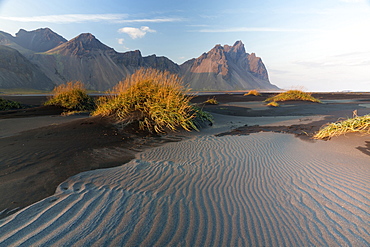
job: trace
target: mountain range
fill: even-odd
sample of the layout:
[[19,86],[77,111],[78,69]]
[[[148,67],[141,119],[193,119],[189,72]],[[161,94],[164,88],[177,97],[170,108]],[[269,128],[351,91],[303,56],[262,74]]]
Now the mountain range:
[[191,59],[179,65],[167,58],[153,55],[143,57],[139,50],[120,53],[102,43],[90,33],[83,33],[68,41],[48,28],[43,28],[32,31],[21,30],[14,36],[0,31],[0,88],[26,88],[50,90],[55,86],[69,81],[78,80],[84,83],[88,89],[102,91],[109,90],[125,77],[130,75],[140,68],[154,68],[175,73],[183,77],[185,82],[193,91],[217,91],[258,89],[263,90],[276,90],[279,88],[269,82],[268,73],[261,59],[253,53],[247,53],[242,42],[238,40],[233,46],[225,45],[217,45],[212,49],[197,58]]

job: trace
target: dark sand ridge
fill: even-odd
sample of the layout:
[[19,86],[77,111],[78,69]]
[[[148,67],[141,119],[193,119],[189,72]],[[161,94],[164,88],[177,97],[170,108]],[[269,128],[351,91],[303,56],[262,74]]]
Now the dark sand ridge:
[[[83,171],[120,165],[132,159],[135,153],[147,147],[155,146],[165,142],[179,140],[165,137],[151,137],[137,133],[133,130],[123,132],[116,129],[105,119],[89,117],[71,122],[29,130],[10,137],[0,138],[0,199],[0,211],[4,210],[2,217],[6,216],[9,211],[29,205],[54,193],[56,187],[68,177]],[[215,106],[205,104],[204,109],[208,111],[224,115],[259,117],[260,116],[285,116],[298,115],[302,116],[325,115],[331,115],[324,121],[311,123],[309,129],[304,125],[304,131],[308,133],[316,130],[323,124],[329,121],[335,121],[340,117],[352,115],[352,111],[357,109],[359,114],[369,113],[369,109],[358,105],[370,100],[370,95],[340,94],[320,94],[321,99],[349,99],[358,101],[339,103],[334,102],[323,105],[312,103],[288,102],[292,107],[275,108],[260,110],[247,109],[246,107],[228,106],[229,102],[244,102],[264,100],[267,96],[260,97],[236,95],[218,95],[214,97],[222,104]],[[27,121],[27,118],[55,114],[60,114],[60,109],[43,107],[25,110],[0,112],[0,119],[6,119],[16,118],[20,121]],[[15,100],[31,105],[40,105],[46,97],[26,96],[10,96],[5,98]],[[197,102],[203,102],[211,96],[198,96],[192,101]],[[245,131],[239,129],[238,134],[250,133],[250,128],[244,127]],[[286,133],[297,133],[297,129],[291,132],[292,128],[287,128]],[[365,144],[362,152],[369,152]],[[262,131],[258,127],[254,127],[256,132]],[[106,151],[109,155],[102,155]]]

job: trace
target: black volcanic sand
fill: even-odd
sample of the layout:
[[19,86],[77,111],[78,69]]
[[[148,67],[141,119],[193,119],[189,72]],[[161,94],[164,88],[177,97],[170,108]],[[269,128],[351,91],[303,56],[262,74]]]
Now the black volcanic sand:
[[[279,102],[280,107],[265,107],[266,109],[255,110],[251,108],[231,106],[227,103],[240,102],[250,102],[263,101],[273,94],[262,94],[262,96],[244,96],[241,94],[232,95],[228,94],[209,96],[204,95],[196,97],[193,101],[199,103],[204,102],[209,98],[214,98],[221,104],[217,105],[202,104],[204,110],[210,112],[224,115],[252,117],[285,116],[307,116],[308,120],[310,116],[327,115],[324,120],[317,121],[307,124],[303,124],[287,126],[250,126],[246,125],[225,133],[221,133],[216,136],[231,135],[243,135],[260,132],[267,132],[290,133],[304,139],[309,139],[324,125],[331,122],[353,117],[353,113],[356,109],[358,115],[365,115],[370,113],[370,93],[317,93],[311,95],[323,101],[325,103],[317,103],[302,101],[293,101]],[[369,104],[368,109],[360,104]]]
[[[121,165],[133,159],[135,154],[146,148],[156,146],[169,141],[178,141],[179,138],[171,138],[164,136],[157,136],[138,132],[134,127],[118,130],[109,119],[97,117],[89,117],[62,124],[49,126],[22,132],[15,136],[0,138],[0,218],[6,217],[17,210],[53,194],[57,186],[69,177],[84,171]],[[196,96],[191,102],[197,103],[207,111],[228,116],[245,116],[250,117],[273,116],[288,116],[297,115],[302,116],[331,115],[324,120],[302,125],[265,127],[261,126],[244,126],[227,133],[223,133],[218,135],[240,135],[264,131],[271,131],[289,133],[307,137],[311,135],[325,123],[335,121],[342,117],[351,117],[354,110],[358,110],[358,115],[370,114],[370,109],[358,104],[370,104],[370,94],[357,94],[351,93],[345,94],[335,93],[333,94],[314,94],[313,96],[330,102],[323,104],[304,102],[285,102],[280,105],[289,105],[289,107],[269,108],[258,110],[244,107],[230,106],[231,102],[261,102],[272,95],[267,93],[260,96],[243,96],[243,94],[225,94]],[[0,112],[0,119],[14,118],[26,122],[28,117],[58,115],[63,111],[56,107],[45,107],[40,105],[48,98],[44,96],[0,96],[5,99],[15,100],[32,108]],[[221,104],[217,105],[201,104],[212,96]],[[103,150],[104,155],[99,155],[95,150]],[[363,152],[370,154],[370,145],[369,149],[364,148]]]

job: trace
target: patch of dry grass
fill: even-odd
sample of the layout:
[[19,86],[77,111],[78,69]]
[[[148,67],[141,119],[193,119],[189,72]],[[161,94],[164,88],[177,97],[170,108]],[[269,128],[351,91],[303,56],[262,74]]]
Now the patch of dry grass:
[[204,103],[208,104],[217,105],[220,103],[215,99],[217,98],[214,97],[212,98],[208,98]]
[[289,90],[285,92],[284,92],[269,98],[264,101],[268,102],[275,101],[275,102],[286,101],[307,101],[321,103],[321,101],[315,98],[309,93],[304,92],[299,90]]
[[140,69],[119,83],[114,88],[110,93],[110,96],[100,98],[97,104],[97,108],[93,115],[110,116],[127,123],[138,121],[140,129],[145,129],[159,133],[166,129],[175,130],[179,127],[189,131],[193,129],[197,129],[195,119],[201,110],[196,110],[190,103],[192,96],[186,95],[190,90],[184,87],[182,79],[177,75],[153,69]]
[[58,85],[60,86],[55,87],[52,93],[53,94],[45,104],[46,105],[53,105],[60,106],[69,110],[76,111],[90,111],[94,109],[95,104],[93,100],[87,93],[83,83],[79,81],[73,82],[72,81],[64,84]]
[[275,101],[271,101],[273,102],[270,102],[266,105],[268,106],[275,107],[279,107],[280,105]]
[[370,113],[369,115],[359,116],[358,117],[356,113],[354,113],[354,117],[345,120],[327,124],[327,125],[323,127],[315,134],[313,138],[316,139],[329,139],[336,136],[342,135],[347,133],[356,132],[368,134],[370,134]]
[[244,96],[252,95],[257,96],[261,96],[261,92],[260,94],[257,90],[250,90],[249,92],[244,94]]

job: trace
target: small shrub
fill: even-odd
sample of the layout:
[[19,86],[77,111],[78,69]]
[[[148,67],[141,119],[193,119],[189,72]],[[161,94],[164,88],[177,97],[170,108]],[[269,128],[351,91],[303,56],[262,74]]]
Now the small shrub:
[[358,132],[368,134],[370,134],[370,114],[368,115],[362,116],[358,116],[356,115],[352,118],[347,119],[345,120],[327,124],[327,125],[323,127],[314,135],[314,139],[329,139],[332,137],[342,135],[348,133],[354,132]]
[[279,107],[280,105],[275,101],[271,101],[273,102],[268,103],[267,106],[275,107]]
[[0,98],[0,110],[5,110],[18,109],[22,108],[22,105],[18,102],[7,100]]
[[194,121],[197,126],[204,122],[208,122],[212,124],[214,123],[214,120],[212,115],[208,112],[204,111],[198,107],[197,106],[193,106],[193,112],[194,112],[196,117],[195,117]]
[[250,90],[249,92],[244,94],[244,96],[252,95],[257,96],[261,96],[261,94],[256,90]]
[[95,105],[94,101],[87,93],[82,82],[76,81],[78,82],[67,82],[66,84],[62,84],[54,88],[53,92],[53,96],[44,104],[47,105],[53,105],[60,106],[69,110],[76,111],[90,111],[94,109]]
[[309,93],[304,92],[299,90],[290,90],[285,92],[284,92],[269,98],[265,100],[266,102],[273,101],[277,102],[282,101],[291,101],[289,100],[296,101],[309,101],[314,102],[321,103],[321,101],[315,98]]
[[208,98],[204,103],[208,104],[217,105],[220,103],[215,99],[217,98],[214,97],[212,98]]
[[194,119],[202,113],[194,109],[190,103],[192,96],[188,96],[189,89],[184,87],[182,80],[179,76],[167,72],[163,72],[153,69],[140,69],[120,83],[111,91],[110,96],[100,98],[97,103],[97,108],[93,115],[112,116],[117,119],[128,123],[138,121],[140,129],[145,129],[159,133],[166,129],[175,130],[179,127],[189,131],[193,129],[198,130]]

